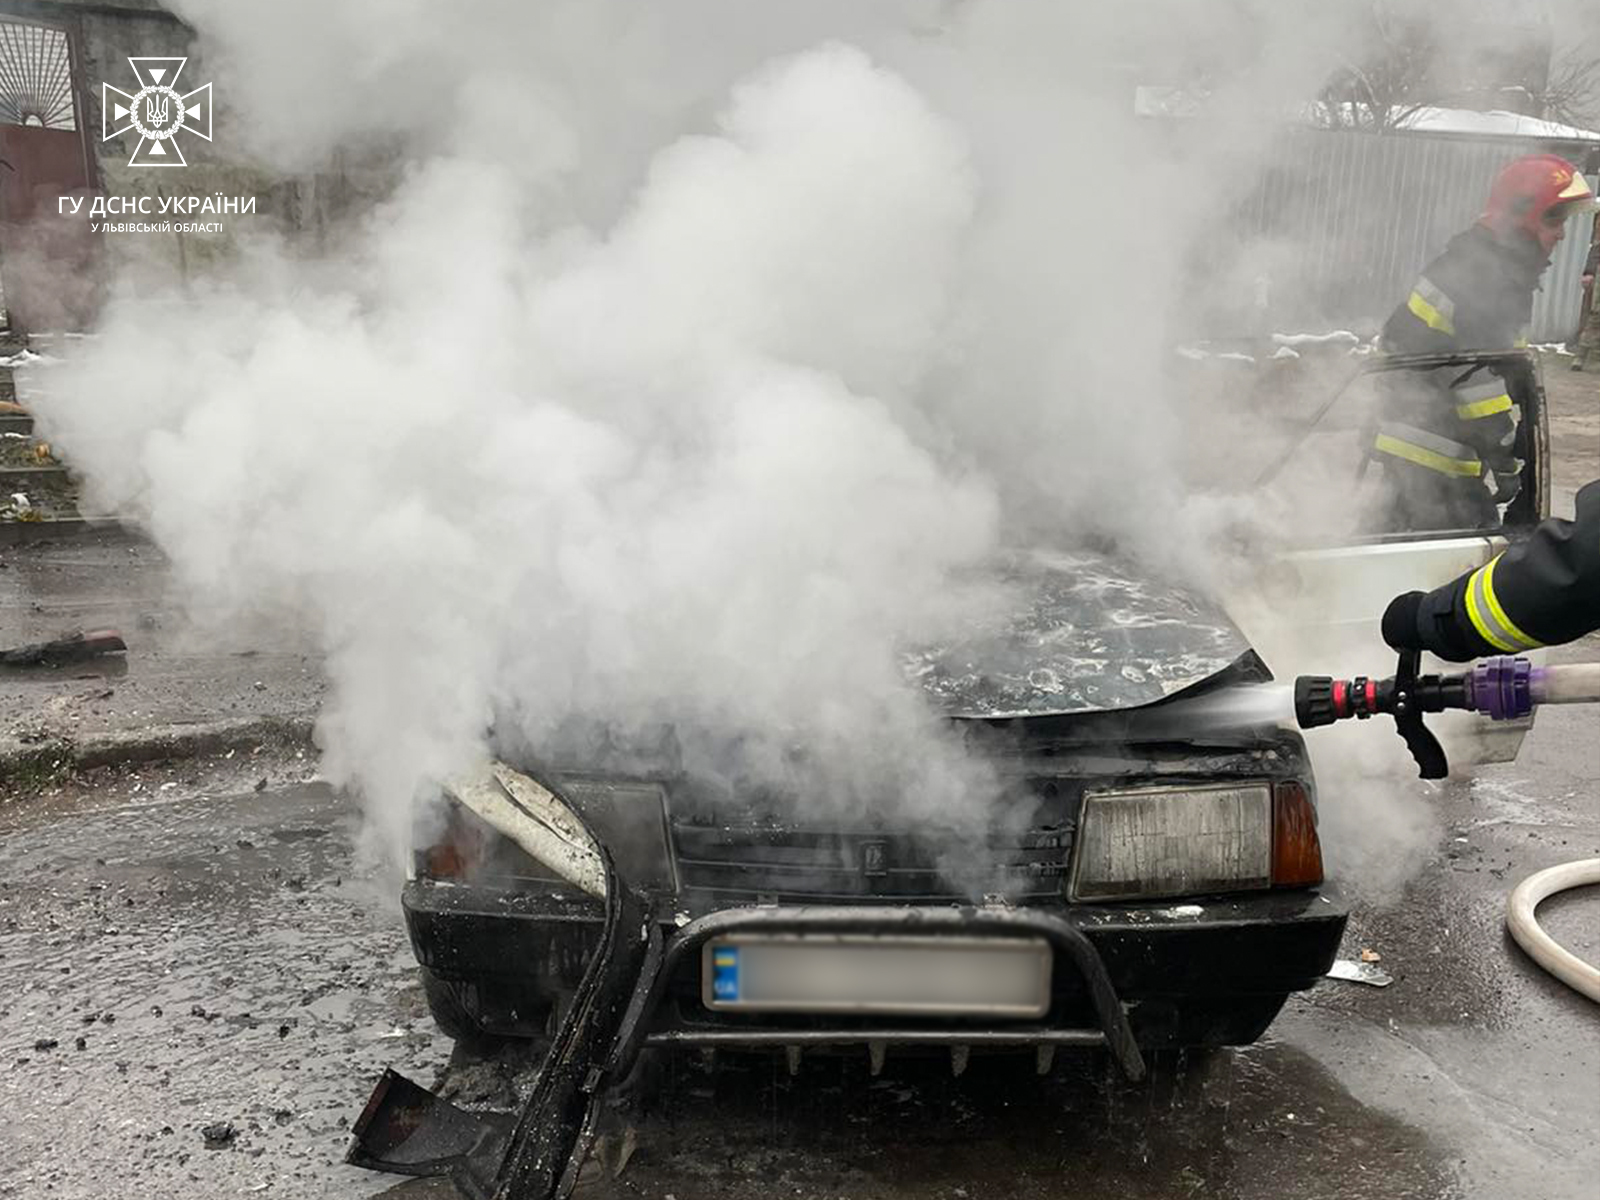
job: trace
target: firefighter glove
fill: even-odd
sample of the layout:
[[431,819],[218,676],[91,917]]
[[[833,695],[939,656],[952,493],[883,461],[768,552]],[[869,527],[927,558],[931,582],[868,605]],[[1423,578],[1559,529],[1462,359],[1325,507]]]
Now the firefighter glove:
[[1423,648],[1419,625],[1420,606],[1425,594],[1420,591],[1411,591],[1396,597],[1389,604],[1382,618],[1381,630],[1386,643],[1396,651],[1419,650]]

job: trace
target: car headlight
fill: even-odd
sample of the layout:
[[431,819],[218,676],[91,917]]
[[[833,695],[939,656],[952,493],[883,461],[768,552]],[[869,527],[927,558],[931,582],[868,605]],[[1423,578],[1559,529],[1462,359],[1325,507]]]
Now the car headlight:
[[604,845],[622,878],[633,886],[670,891],[675,885],[665,823],[665,794],[660,784],[648,781],[589,777],[569,778],[547,785],[498,761],[445,782],[442,818],[430,818],[414,856],[413,873],[433,880],[471,881],[557,878],[599,894],[604,882],[592,838]]
[[1068,888],[1073,900],[1107,900],[1163,897],[1269,888],[1273,882],[1274,791],[1267,782],[1236,785],[1150,788],[1089,793],[1085,796]]

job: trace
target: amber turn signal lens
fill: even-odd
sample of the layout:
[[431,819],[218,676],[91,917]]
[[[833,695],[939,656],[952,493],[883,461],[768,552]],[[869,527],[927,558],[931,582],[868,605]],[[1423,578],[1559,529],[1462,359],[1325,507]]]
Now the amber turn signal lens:
[[1298,781],[1274,784],[1272,878],[1273,886],[1310,886],[1322,883],[1324,874],[1320,843],[1317,833],[1315,812],[1305,788]]

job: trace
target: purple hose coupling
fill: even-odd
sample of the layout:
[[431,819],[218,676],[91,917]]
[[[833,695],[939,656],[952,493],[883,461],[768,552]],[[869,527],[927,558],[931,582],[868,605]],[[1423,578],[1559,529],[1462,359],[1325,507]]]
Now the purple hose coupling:
[[1533,711],[1535,675],[1543,676],[1543,669],[1535,670],[1529,660],[1521,657],[1501,656],[1479,661],[1464,678],[1467,708],[1487,714],[1493,720],[1505,720],[1526,716]]

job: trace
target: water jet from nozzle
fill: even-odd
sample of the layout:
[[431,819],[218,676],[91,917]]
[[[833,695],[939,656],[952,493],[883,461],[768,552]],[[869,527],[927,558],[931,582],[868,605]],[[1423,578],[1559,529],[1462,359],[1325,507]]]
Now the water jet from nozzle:
[[1179,701],[1171,706],[1172,716],[1181,720],[1186,728],[1199,729],[1245,728],[1288,723],[1295,718],[1295,699],[1293,686],[1287,684],[1252,684],[1225,688],[1189,700]]

